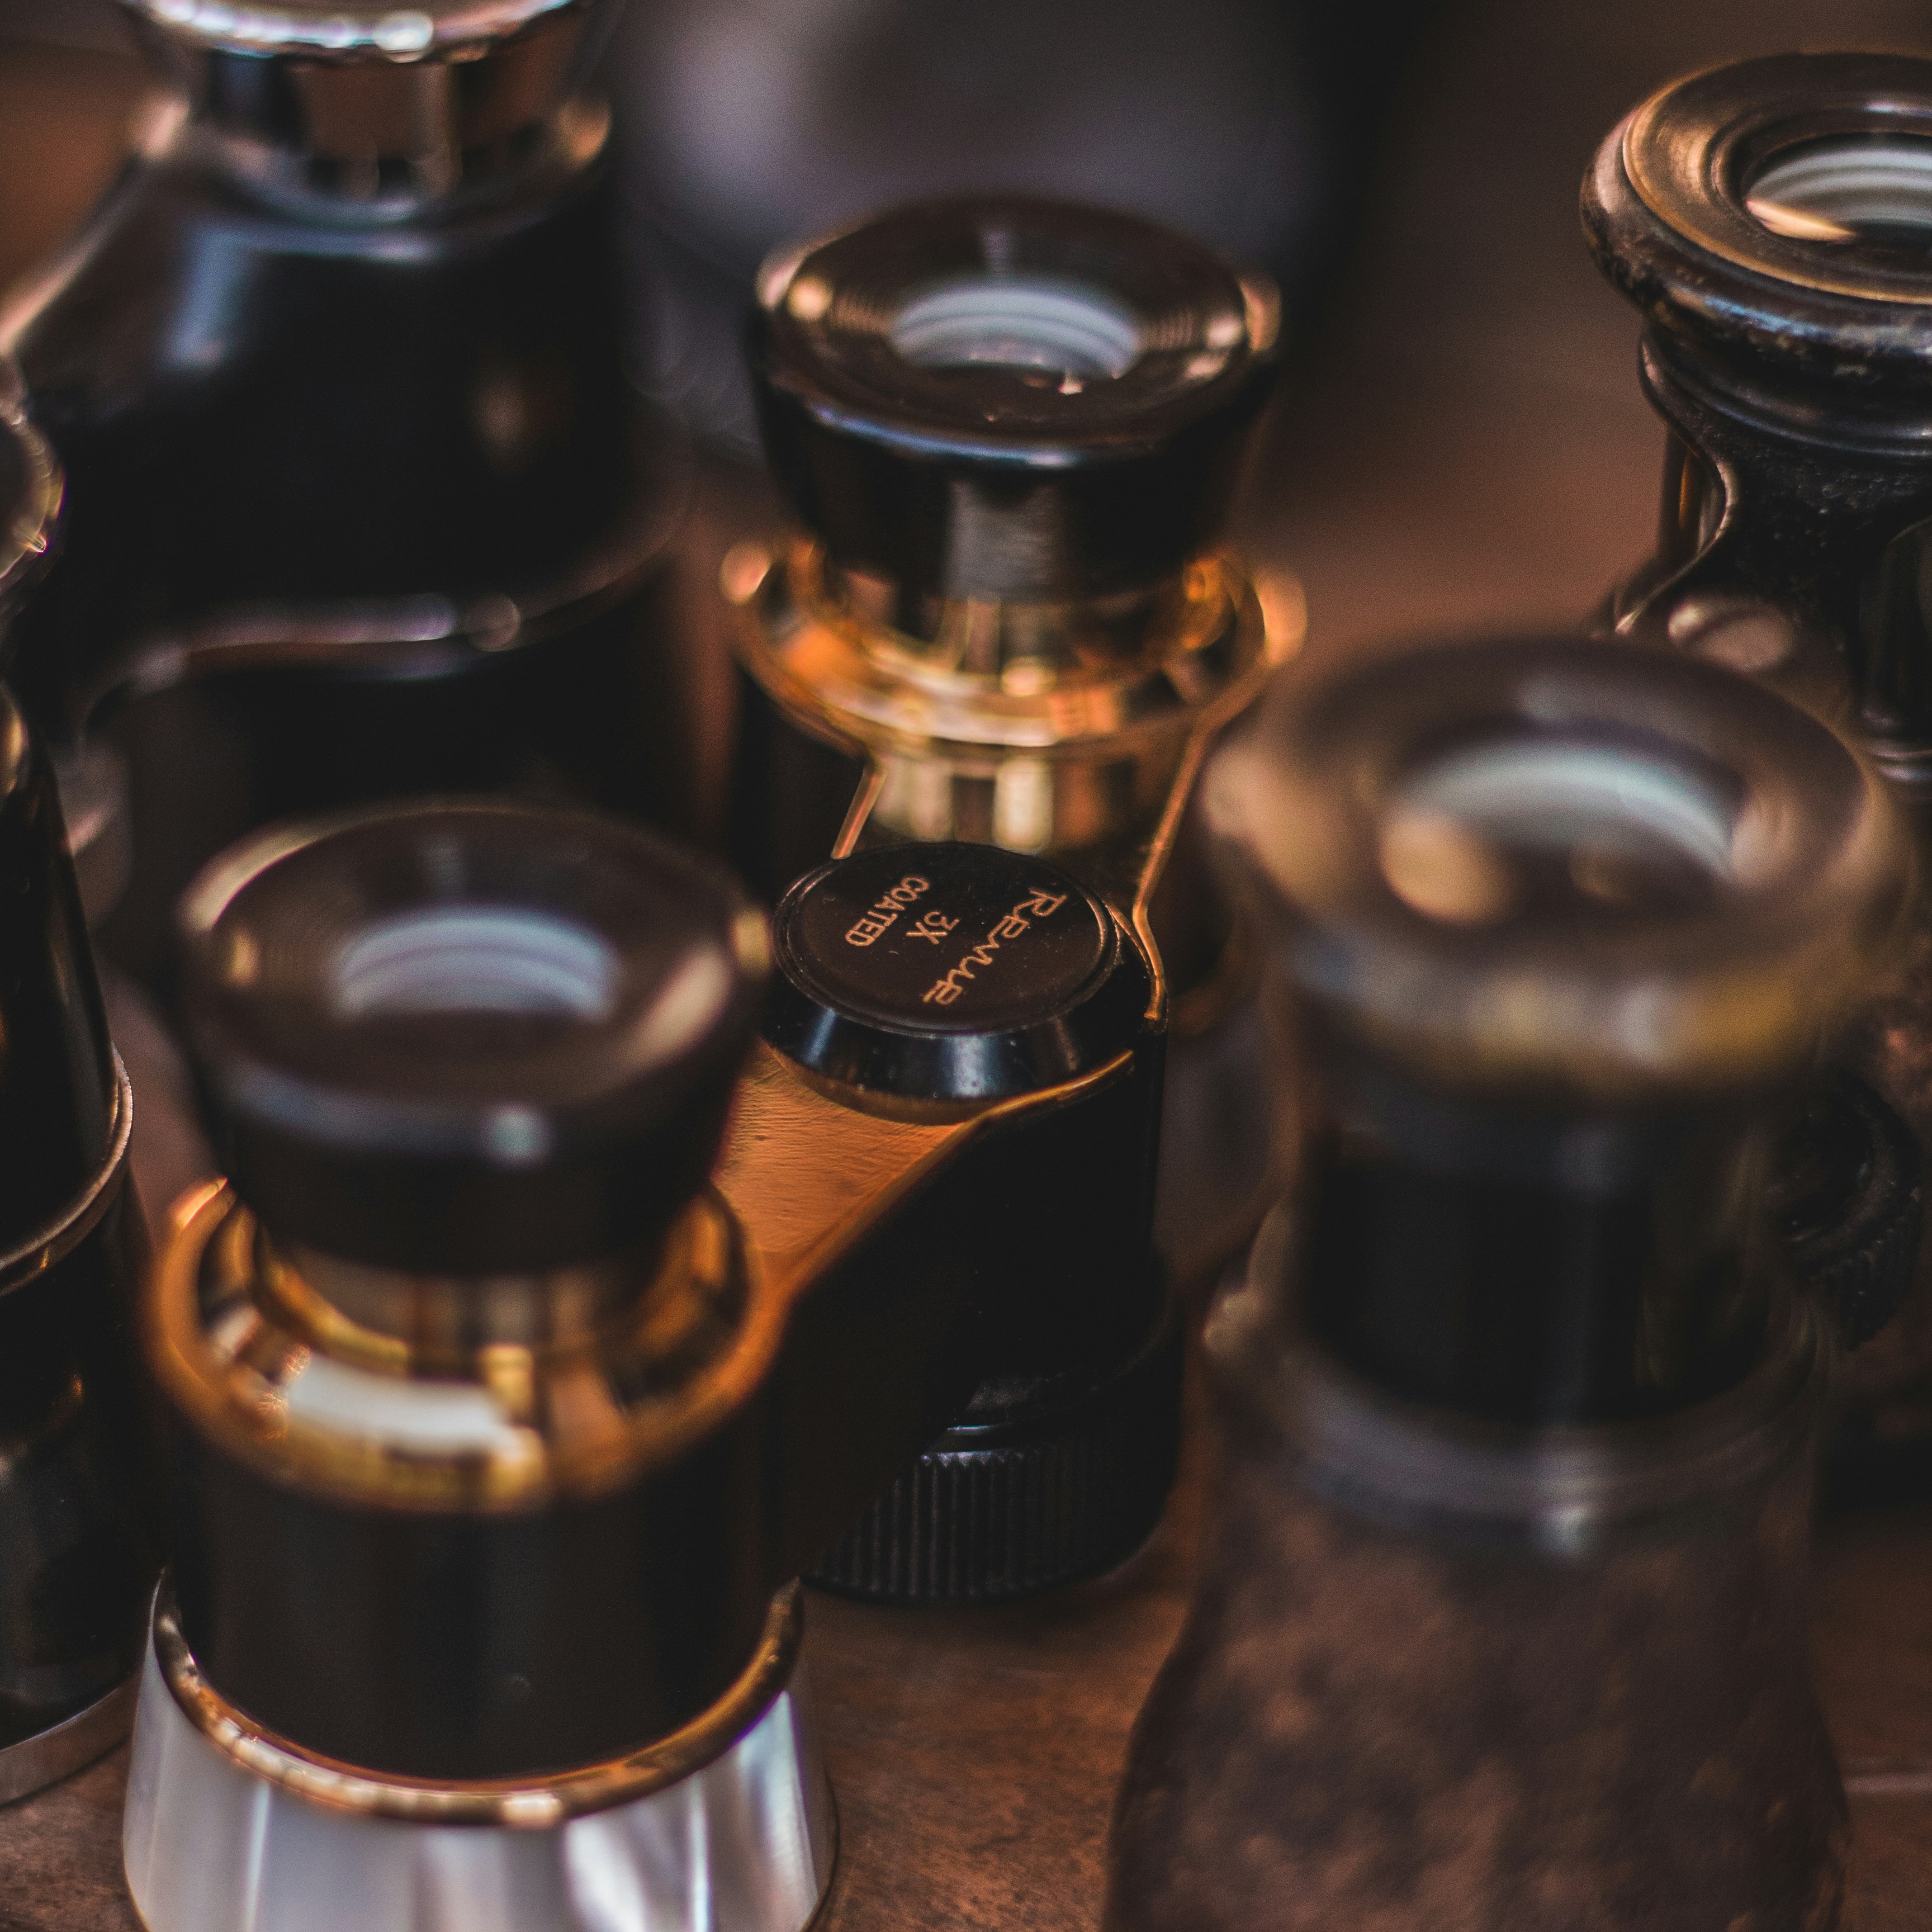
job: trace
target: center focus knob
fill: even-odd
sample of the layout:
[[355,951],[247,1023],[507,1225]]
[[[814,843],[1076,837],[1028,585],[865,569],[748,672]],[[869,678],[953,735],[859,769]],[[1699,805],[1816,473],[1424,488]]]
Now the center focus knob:
[[782,901],[773,920],[774,950],[780,971],[765,1025],[772,1042],[812,1070],[861,1088],[936,1101],[991,1099],[1032,1090],[1089,1072],[1130,1044],[1150,994],[1148,980],[1107,910],[1067,873],[1038,857],[964,842],[889,845],[836,861],[802,879]]

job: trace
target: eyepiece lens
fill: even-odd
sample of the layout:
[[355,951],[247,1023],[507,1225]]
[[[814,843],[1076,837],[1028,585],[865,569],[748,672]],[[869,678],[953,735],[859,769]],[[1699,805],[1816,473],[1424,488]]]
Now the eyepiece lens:
[[327,992],[335,1014],[346,1020],[412,1015],[512,1014],[596,1022],[609,1018],[614,1009],[619,970],[618,956],[604,938],[574,921],[532,908],[476,904],[407,910],[373,921],[350,937],[337,949],[328,974]]
[[910,296],[898,309],[887,332],[893,348],[907,362],[931,370],[986,367],[1046,372],[1084,381],[1118,379],[1138,359],[1144,349],[1141,322],[1123,302],[1098,286],[1068,278],[976,272],[941,280]]
[[1809,141],[1780,152],[1757,171],[1746,186],[1746,206],[1753,217],[1772,232],[1793,238],[1843,244],[1861,242],[1923,252],[1932,250],[1932,139],[1904,134],[1840,135]]
[[1426,916],[1460,924],[1484,924],[1532,910],[1588,910],[1655,914],[1708,905],[1734,878],[1736,812],[1714,778],[1665,753],[1643,748],[1559,736],[1468,744],[1430,758],[1400,783],[1382,822],[1380,856],[1384,874],[1398,896]]

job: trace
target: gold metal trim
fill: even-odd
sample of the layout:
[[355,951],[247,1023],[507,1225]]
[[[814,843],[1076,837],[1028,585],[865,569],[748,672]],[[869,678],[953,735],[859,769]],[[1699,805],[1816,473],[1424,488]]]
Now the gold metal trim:
[[[798,730],[866,760],[866,771],[831,855],[842,857],[876,834],[920,838],[988,837],[960,823],[968,794],[992,788],[990,842],[1054,858],[1107,898],[1136,934],[1154,973],[1150,1017],[1164,1012],[1168,991],[1151,904],[1203,760],[1228,723],[1251,704],[1269,676],[1301,646],[1306,616],[1298,584],[1280,572],[1250,577],[1232,557],[1216,552],[1195,559],[1172,584],[1120,614],[1076,605],[1023,608],[975,602],[946,608],[932,639],[904,636],[847,595],[815,542],[799,538],[779,551],[739,544],[720,571],[722,593],[740,610],[736,650],[742,667]],[[1028,808],[1000,823],[1001,788]]]
[[[436,1284],[418,1284],[408,1336],[369,1328],[361,1282],[338,1303],[327,1271],[269,1250],[248,1212],[221,1186],[182,1204],[143,1310],[146,1347],[160,1388],[199,1430],[273,1476],[323,1493],[392,1508],[488,1511],[535,1508],[558,1496],[604,1493],[674,1458],[754,1401],[780,1348],[794,1302],[931,1172],[988,1124],[1118,1077],[1128,1060],[1118,1058],[1076,1082],[964,1111],[878,1106],[818,1081],[760,1042],[742,1076],[710,1198],[696,1212],[711,1232],[695,1249],[674,1242],[656,1283],[644,1280],[609,1324],[550,1346],[512,1340],[452,1354],[449,1322],[425,1327]],[[1168,994],[1151,902],[1200,765],[1217,736],[1301,638],[1301,602],[1292,583],[1252,583],[1231,560],[1213,555],[1119,621],[1139,642],[1114,657],[1080,657],[1086,614],[994,614],[1052,657],[1055,676],[1028,689],[928,662],[926,676],[958,695],[1011,699],[1059,735],[1049,764],[1095,777],[1095,796],[1123,806],[1093,845],[1056,852],[1132,930],[1150,967],[1150,1023],[1165,1024]],[[761,600],[820,572],[818,552],[803,543],[784,561],[734,551],[723,576],[746,613],[746,661],[801,728],[872,752],[872,765],[839,844],[858,843],[886,790],[881,739],[796,678],[777,649],[760,645]],[[905,668],[879,658],[858,614],[829,608],[810,620],[791,614],[886,690]],[[724,1277],[738,1286],[728,1336],[696,1364],[686,1344]],[[909,735],[912,759],[1005,760],[1011,747]],[[482,1423],[462,1441],[436,1442],[404,1412],[412,1400],[422,1414],[442,1403]],[[660,1379],[620,1372],[626,1362],[669,1369]],[[331,1382],[349,1399],[334,1406],[314,1400]],[[1144,686],[1149,709],[1130,717]]]
[[[1173,744],[1202,711],[1280,663],[1300,643],[1301,600],[1271,583],[1267,609],[1233,558],[1215,553],[1195,560],[1168,596],[1149,601],[1143,632],[1132,649],[1107,648],[1088,638],[1082,608],[964,605],[932,641],[906,636],[850,608],[828,580],[826,559],[816,543],[802,538],[766,557],[762,572],[741,545],[722,574],[724,594],[741,611],[738,652],[747,669],[790,717],[831,742],[871,751],[998,761],[1011,758],[1091,758]],[[1027,654],[1002,657],[1012,642],[979,638],[1009,627],[1024,628]]]
[[698,1339],[709,1305],[729,1268],[722,1251],[728,1244],[715,1204],[700,1198],[674,1222],[656,1269],[646,1275],[631,1256],[536,1276],[430,1276],[362,1266],[300,1247],[278,1248],[257,1226],[250,1258],[258,1300],[293,1335],[334,1359],[390,1375],[492,1381],[492,1367],[513,1356],[529,1358],[528,1375],[538,1354],[579,1346],[594,1347],[614,1331],[647,1355],[664,1358]]
[[[426,1375],[406,1344],[357,1327],[309,1292],[292,1294],[285,1262],[266,1281],[257,1223],[224,1181],[184,1196],[143,1298],[142,1340],[147,1363],[164,1394],[201,1433],[255,1466],[312,1491],[388,1508],[487,1512],[531,1508],[558,1496],[606,1494],[651,1465],[668,1463],[746,1406],[764,1382],[782,1340],[790,1294],[770,1278],[727,1206],[712,1194],[694,1204],[655,1279],[645,1281],[620,1322],[554,1348],[485,1345],[462,1363],[436,1361]],[[472,1415],[490,1420],[488,1442],[452,1445],[346,1421],[338,1408],[308,1415],[290,1391],[319,1360],[377,1407],[397,1398],[472,1396]],[[651,1374],[708,1320],[719,1337],[716,1351],[663,1387]],[[706,1304],[694,1312],[674,1306],[681,1297]]]
[[[1155,970],[1153,1011],[1159,1012],[1169,992],[1165,966],[1152,920],[1153,897],[1177,840],[1182,819],[1192,796],[1201,768],[1222,732],[1255,700],[1270,674],[1299,646],[1306,624],[1298,586],[1270,586],[1274,611],[1264,610],[1262,646],[1255,662],[1220,694],[1200,707],[1172,776],[1164,811],[1148,843],[1138,871],[1131,908],[1132,924]],[[1210,996],[1213,1010],[1219,1010],[1227,988],[1240,984],[1232,959],[1222,962],[1227,976]]]
[[1118,1076],[1132,1056],[1122,1054],[1076,1080],[980,1108],[963,1118],[930,1119],[858,1103],[856,1094],[820,1081],[762,1041],[755,1045],[743,1075],[715,1181],[737,1212],[770,1280],[782,1284],[789,1304],[932,1170],[992,1124],[1041,1107],[1058,1105]]
[[182,1634],[170,1584],[165,1579],[157,1596],[154,1617],[154,1649],[164,1679],[178,1706],[203,1737],[248,1774],[329,1810],[413,1823],[548,1830],[572,1819],[640,1799],[682,1780],[718,1759],[756,1724],[789,1684],[804,1630],[801,1587],[789,1584],[773,1598],[757,1652],[740,1677],[715,1704],[676,1732],[620,1758],[529,1778],[443,1781],[372,1772],[310,1751],[268,1730],[227,1701],[202,1674]]
[[[548,1348],[494,1342],[458,1358],[355,1324],[264,1241],[254,1218],[224,1182],[208,1183],[178,1202],[143,1298],[142,1347],[160,1392],[198,1432],[252,1466],[314,1492],[387,1508],[492,1513],[537,1508],[558,1497],[604,1494],[682,1454],[755,1400],[781,1348],[794,1304],[836,1260],[962,1144],[1009,1115],[1060,1102],[1120,1075],[1124,1056],[1075,1081],[940,1120],[890,1117],[814,1084],[794,1063],[759,1042],[742,1076],[712,1192],[688,1210],[657,1272],[611,1324]],[[422,1444],[290,1402],[290,1391],[316,1360],[360,1378],[369,1396],[454,1390],[500,1424],[486,1444]],[[723,1337],[708,1359],[699,1348],[708,1322]],[[658,1383],[650,1369],[692,1360]]]

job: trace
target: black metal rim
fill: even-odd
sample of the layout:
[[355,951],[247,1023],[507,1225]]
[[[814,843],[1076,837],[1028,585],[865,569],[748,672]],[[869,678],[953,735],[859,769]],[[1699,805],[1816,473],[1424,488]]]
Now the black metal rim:
[[1932,139],[1932,61],[1900,54],[1785,54],[1719,67],[1672,83],[1635,111],[1604,142],[1583,185],[1582,212],[1586,234],[1605,271],[1660,326],[1720,352],[1732,348],[1852,388],[1888,382],[1932,386],[1932,253],[1918,262],[1898,252],[1779,233],[1748,206],[1752,184],[1772,162],[1814,142],[1848,135]]
[[[986,197],[926,203],[900,209],[772,257],[760,273],[755,358],[764,379],[826,427],[917,457],[954,456],[998,464],[1057,469],[1143,454],[1202,418],[1258,401],[1272,363],[1279,322],[1273,286],[1262,276],[1240,273],[1201,243],[1139,217],[1028,197]],[[1141,352],[1120,374],[1068,390],[1004,368],[932,369],[908,359],[892,346],[890,327],[904,302],[949,276],[976,272],[1042,274],[1091,285],[1132,312],[1140,325]]]
[[[1258,876],[1258,910],[1279,934],[1283,963],[1304,994],[1404,1061],[1478,1088],[1583,1079],[1586,1066],[1625,1103],[1780,1078],[1838,1024],[1896,944],[1906,884],[1902,843],[1876,777],[1827,725],[1738,675],[1676,655],[1569,639],[1518,638],[1441,647],[1358,666],[1311,689],[1283,687],[1210,773],[1206,799],[1217,829]],[[1709,768],[1731,793],[1733,826],[1754,826],[1751,861],[1706,904],[1587,930],[1562,918],[1441,918],[1403,899],[1383,860],[1386,806],[1417,764],[1460,741],[1630,735],[1634,748]],[[1653,1016],[1669,1010],[1672,1054],[1659,1060],[1654,1040],[1628,1050],[1608,1016],[1636,986]],[[1738,1000],[1747,992],[1760,1029],[1734,1029]],[[1534,993],[1534,1024],[1515,1005]]]

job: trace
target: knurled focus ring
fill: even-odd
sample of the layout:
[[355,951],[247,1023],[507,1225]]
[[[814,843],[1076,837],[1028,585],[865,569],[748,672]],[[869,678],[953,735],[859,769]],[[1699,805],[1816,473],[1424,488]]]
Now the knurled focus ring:
[[1010,1411],[995,1426],[954,1428],[918,1460],[820,1561],[809,1580],[842,1594],[903,1604],[995,1601],[1101,1576],[1134,1554],[1156,1526],[1173,1480],[1178,1456],[1182,1342],[1178,1302],[1168,1297],[1160,1324],[1140,1353],[1074,1406],[1048,1403]]

